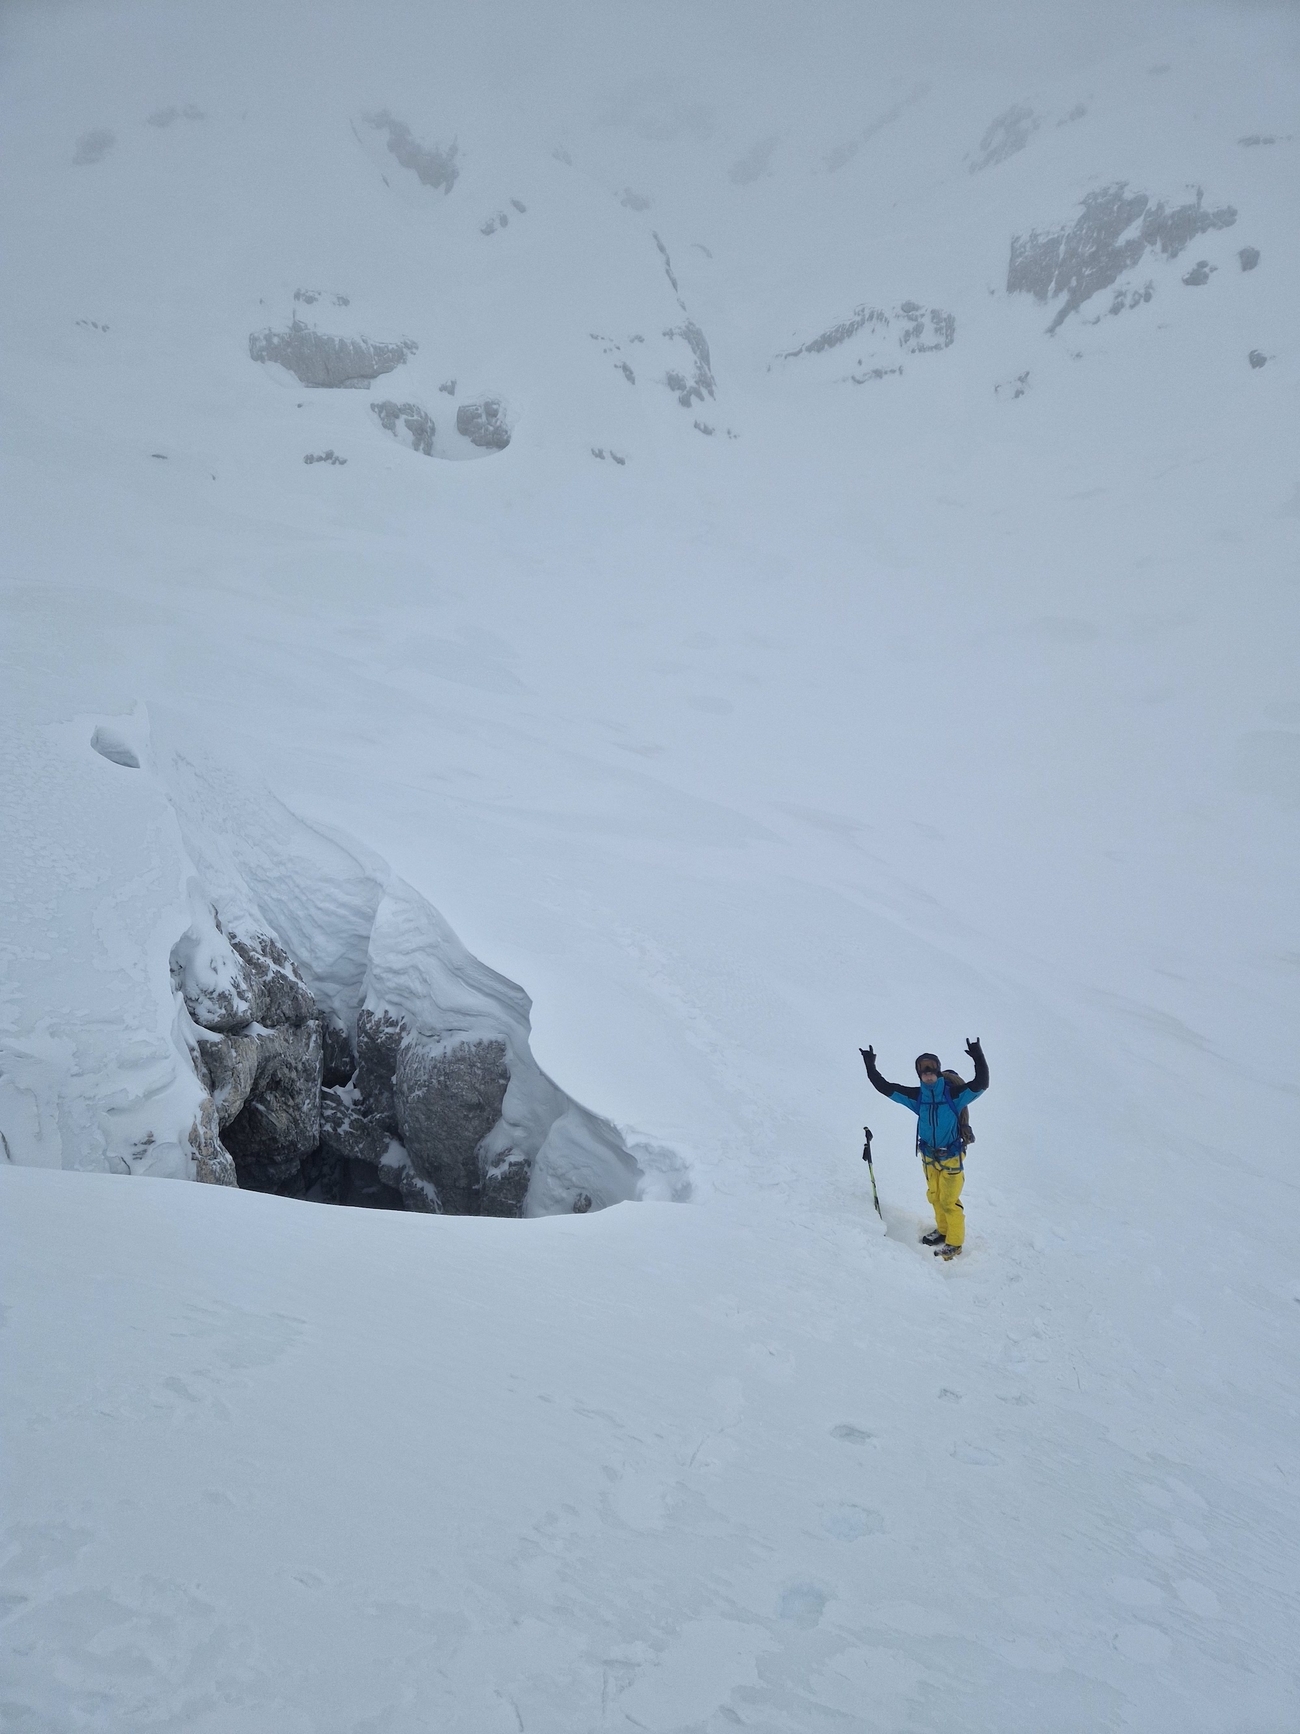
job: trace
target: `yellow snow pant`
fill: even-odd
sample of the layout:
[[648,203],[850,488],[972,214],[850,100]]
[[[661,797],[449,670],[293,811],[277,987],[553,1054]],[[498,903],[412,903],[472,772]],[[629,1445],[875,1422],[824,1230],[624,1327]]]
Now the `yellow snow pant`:
[[963,1206],[960,1201],[964,1182],[964,1173],[960,1158],[934,1158],[923,1156],[927,1188],[927,1198],[933,1210],[937,1228],[950,1246],[961,1247],[964,1242],[965,1227]]

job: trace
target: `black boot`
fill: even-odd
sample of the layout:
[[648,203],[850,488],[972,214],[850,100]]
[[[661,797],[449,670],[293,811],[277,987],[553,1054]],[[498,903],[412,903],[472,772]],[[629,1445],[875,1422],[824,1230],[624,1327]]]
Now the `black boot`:
[[941,1246],[946,1244],[946,1238],[941,1231],[936,1228],[920,1236],[921,1244],[928,1246]]

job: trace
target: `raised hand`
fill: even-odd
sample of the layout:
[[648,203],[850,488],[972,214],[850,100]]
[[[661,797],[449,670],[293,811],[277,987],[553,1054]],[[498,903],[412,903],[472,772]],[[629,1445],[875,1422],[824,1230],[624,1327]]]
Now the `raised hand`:
[[977,1037],[966,1040],[965,1051],[972,1060],[978,1059],[981,1047],[980,1039]]
[[873,1046],[867,1046],[869,1047],[860,1049],[860,1053],[867,1065],[874,1066],[876,1061],[875,1051]]

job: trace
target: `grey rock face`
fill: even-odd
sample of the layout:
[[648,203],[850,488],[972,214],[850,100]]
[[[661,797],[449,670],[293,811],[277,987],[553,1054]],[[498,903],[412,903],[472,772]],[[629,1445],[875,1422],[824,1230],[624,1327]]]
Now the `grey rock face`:
[[271,1028],[287,1025],[299,1025],[318,1016],[317,1007],[295,964],[278,941],[269,935],[261,933],[246,937],[230,936],[231,946],[244,965],[252,1021]]
[[311,388],[368,388],[372,380],[399,367],[419,345],[408,339],[394,343],[333,337],[294,319],[287,330],[276,332],[269,329],[249,335],[249,351],[252,361],[282,364],[304,385]]
[[419,1213],[442,1214],[443,1208],[436,1189],[430,1182],[420,1178],[409,1165],[400,1171],[399,1182],[400,1194],[407,1210]]
[[1232,206],[1206,210],[1200,191],[1195,202],[1171,208],[1162,203],[1152,204],[1148,195],[1129,191],[1127,183],[1116,183],[1087,195],[1081,204],[1079,216],[1071,227],[1013,237],[1008,268],[1007,291],[1033,294],[1040,302],[1065,297],[1048,330],[1053,332],[1092,295],[1114,284],[1122,274],[1135,268],[1149,249],[1173,259],[1198,234],[1231,226],[1238,215]]
[[387,135],[387,147],[401,165],[415,174],[423,185],[450,193],[459,175],[457,162],[458,146],[455,140],[446,148],[424,146],[413,137],[408,126],[384,110],[365,116],[366,124]]
[[666,373],[664,382],[684,408],[690,408],[693,402],[703,402],[706,395],[712,399],[716,397],[716,383],[712,374],[709,347],[702,331],[694,322],[688,319],[683,326],[664,331],[664,337],[683,339],[688,345],[693,355],[693,367],[690,379],[674,369]]
[[1268,358],[1263,352],[1257,349],[1254,349],[1248,353],[1248,360],[1250,367],[1254,370],[1260,369],[1266,365]]
[[479,447],[490,450],[503,450],[510,444],[511,432],[505,421],[500,400],[488,398],[458,406],[456,418],[457,432]]
[[349,1084],[356,1068],[356,1061],[348,1034],[341,1025],[330,1019],[325,1019],[322,1024],[323,1062],[323,1083],[327,1088]]
[[390,1136],[396,1136],[398,1132],[394,1094],[394,1081],[404,1028],[400,1020],[388,1013],[376,1014],[364,1008],[359,1015],[357,1034],[357,1063],[354,1086],[367,1116],[383,1127]]
[[461,1042],[451,1047],[432,1047],[417,1041],[404,1042],[398,1057],[394,1090],[399,1133],[418,1176],[434,1185],[444,1208],[450,1214],[479,1214],[483,1179],[477,1147],[500,1119],[509,1078],[504,1041]]
[[427,456],[434,456],[435,423],[427,412],[417,404],[385,400],[371,406],[382,427],[410,449]]
[[975,173],[1000,163],[1024,149],[1041,123],[1031,108],[1014,104],[991,122],[982,138],[970,172]]
[[1187,286],[1203,286],[1207,284],[1211,275],[1217,268],[1205,260],[1199,260],[1194,266],[1182,279],[1183,284]]
[[219,1126],[224,1131],[244,1108],[254,1084],[258,1062],[258,1040],[254,1035],[230,1033],[218,1040],[201,1042],[199,1046],[200,1059],[212,1097]]
[[378,1168],[392,1142],[390,1133],[380,1124],[367,1116],[360,1104],[334,1089],[323,1088],[320,1098],[319,1140],[323,1150],[338,1160],[359,1161]]
[[190,1146],[194,1161],[194,1178],[202,1183],[235,1187],[238,1183],[234,1161],[220,1139],[215,1106],[210,1098],[205,1098],[189,1136]]
[[1260,253],[1258,249],[1253,247],[1245,247],[1239,251],[1238,256],[1241,270],[1246,273],[1253,270],[1258,266],[1260,259]]
[[314,1022],[264,1031],[257,1037],[258,1062],[252,1089],[243,1111],[226,1127],[224,1142],[234,1157],[240,1186],[257,1190],[276,1190],[297,1175],[303,1161],[320,1143],[323,1054],[320,1025]]
[[480,1213],[485,1216],[517,1218],[521,1217],[532,1174],[532,1162],[508,1149],[489,1166],[483,1174]]

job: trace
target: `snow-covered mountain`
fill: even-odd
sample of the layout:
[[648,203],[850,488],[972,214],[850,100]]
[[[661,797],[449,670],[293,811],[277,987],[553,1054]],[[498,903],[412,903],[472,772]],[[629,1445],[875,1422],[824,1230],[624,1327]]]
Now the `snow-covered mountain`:
[[[1292,6],[880,4],[183,4],[11,7],[3,63],[4,721],[0,1048],[10,1473],[7,1715],[18,1729],[348,1730],[1285,1729],[1294,1721],[1297,1509],[1294,1180],[1300,710],[1295,689],[1300,473],[1296,436],[1300,23]],[[943,1269],[915,1246],[925,1204],[906,1115],[870,1093],[855,1049],[873,1040],[891,1077],[979,1032],[993,1067],[967,1172],[968,1252]],[[872,1122],[885,1236],[857,1155]],[[255,1188],[389,1205],[362,1216]]]

